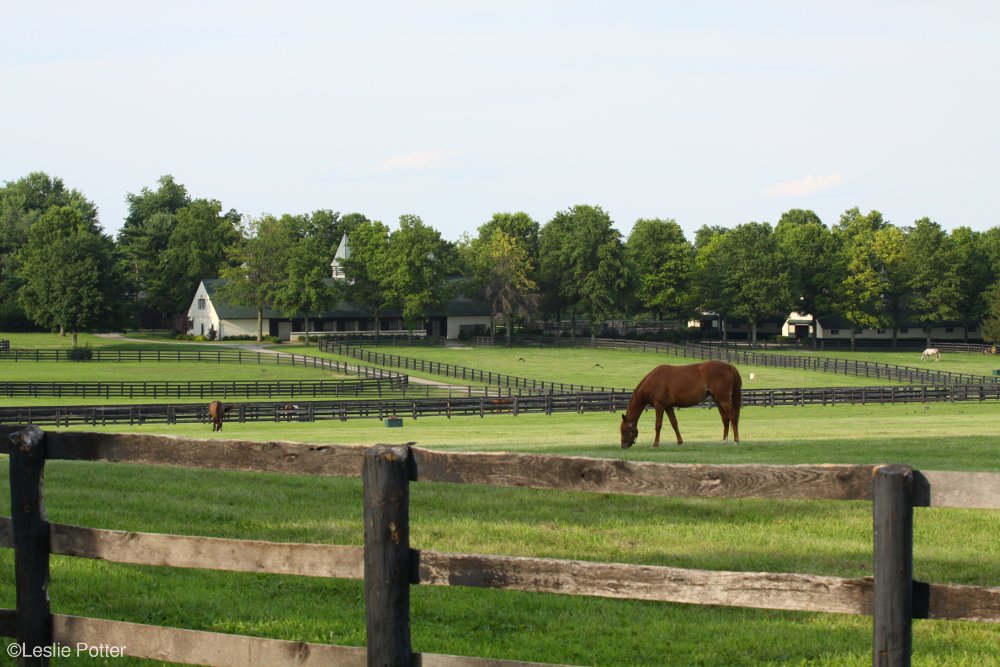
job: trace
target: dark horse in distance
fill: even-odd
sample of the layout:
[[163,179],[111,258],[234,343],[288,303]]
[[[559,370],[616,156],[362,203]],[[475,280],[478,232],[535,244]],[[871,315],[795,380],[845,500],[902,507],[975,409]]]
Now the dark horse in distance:
[[729,364],[719,361],[708,361],[703,363],[679,366],[665,365],[657,366],[642,379],[633,392],[620,426],[622,449],[633,446],[638,434],[637,422],[646,406],[651,405],[655,408],[656,415],[654,447],[658,448],[663,414],[665,410],[675,433],[678,445],[683,444],[673,407],[689,407],[697,404],[712,396],[718,407],[724,427],[723,440],[727,440],[731,423],[735,442],[739,442],[738,424],[742,400],[741,392],[742,380],[736,368]]
[[220,401],[215,400],[210,402],[209,407],[209,412],[213,427],[213,432],[217,431],[221,431],[226,406]]

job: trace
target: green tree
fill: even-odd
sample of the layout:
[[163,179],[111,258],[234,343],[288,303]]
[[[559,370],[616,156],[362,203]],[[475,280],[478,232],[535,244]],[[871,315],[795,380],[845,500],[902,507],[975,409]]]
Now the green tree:
[[348,232],[350,254],[342,263],[347,280],[346,292],[350,302],[368,308],[373,314],[376,340],[381,329],[381,315],[391,304],[390,280],[394,261],[390,249],[390,229],[381,222],[364,219],[354,218]]
[[725,233],[715,235],[698,254],[698,283],[705,306],[723,315],[746,319],[751,326],[751,340],[757,341],[757,327],[764,318],[777,315],[786,316],[792,302],[788,269],[770,224],[751,222],[740,225]]
[[121,325],[124,281],[112,239],[102,233],[95,223],[76,206],[52,206],[28,228],[26,242],[19,251],[19,277],[22,283],[18,293],[18,300],[27,315],[37,324],[60,329],[60,333],[72,332],[73,347],[77,347],[77,332],[116,328]]
[[[525,212],[498,212],[493,215],[490,221],[485,223],[478,228],[478,238],[485,240],[498,231],[504,232],[523,249],[534,270],[537,268],[538,262],[540,225]],[[530,273],[528,277],[535,279],[534,273]]]
[[590,319],[592,337],[596,335],[596,327],[600,321],[621,311],[621,301],[628,279],[621,234],[613,228],[611,217],[598,206],[579,205],[557,213],[540,231],[539,239],[540,283],[545,299],[543,306],[547,311],[558,316],[568,310],[574,323],[572,328],[575,336],[575,321],[578,315],[584,315]]
[[[914,316],[929,323],[939,323],[960,318],[959,306],[961,299],[961,283],[958,271],[957,255],[947,234],[938,224],[925,217],[916,221],[914,228],[906,235],[905,253],[907,288],[911,294],[910,302]],[[930,337],[928,333],[926,345],[930,346]]]
[[417,323],[427,316],[431,309],[443,305],[449,296],[446,279],[449,266],[445,258],[450,252],[438,231],[427,225],[416,215],[401,215],[399,221],[399,228],[390,235],[388,248],[390,257],[387,292],[389,302],[401,307],[404,323],[411,332]]
[[32,172],[27,176],[12,182],[6,182],[0,189],[0,328],[11,330],[30,327],[30,321],[18,303],[17,294],[22,283],[19,277],[18,250],[28,242],[28,230],[32,225],[53,206],[67,206],[77,209],[83,218],[97,224],[97,208],[78,191],[66,188],[61,179],[51,177],[43,172]]
[[959,278],[959,296],[956,305],[960,320],[965,324],[966,338],[970,327],[984,319],[986,311],[985,293],[988,287],[1000,278],[992,269],[988,253],[984,241],[987,235],[972,230],[967,227],[959,227],[952,230],[949,236],[954,253],[957,274]]
[[289,223],[269,215],[244,221],[241,240],[226,250],[233,264],[222,269],[221,276],[225,282],[220,289],[221,296],[232,304],[255,308],[257,315],[257,342],[263,341],[263,312],[266,307],[274,303],[288,264],[288,252],[291,245]]
[[[886,295],[890,292],[890,279],[885,267],[884,257],[899,242],[891,243],[884,233],[888,226],[877,210],[863,216],[856,207],[845,211],[834,230],[841,244],[846,275],[837,295],[836,311],[852,324],[851,343],[855,347],[857,330],[862,327],[879,328],[890,326],[893,320],[887,309]],[[884,235],[878,244],[880,232]]]
[[224,268],[239,262],[236,258],[227,258],[227,249],[236,245],[240,239],[238,227],[240,220],[239,214],[231,210],[223,215],[221,204],[216,200],[197,199],[178,211],[176,224],[172,230],[168,244],[160,259],[160,273],[164,282],[170,310],[176,316],[187,312],[193,295],[201,279],[220,277]]
[[490,304],[493,320],[504,319],[506,343],[510,346],[515,317],[529,317],[537,306],[537,286],[530,277],[533,267],[523,237],[515,237],[500,229],[490,229],[485,225],[480,228],[480,237],[463,244],[462,249],[467,258],[465,263],[471,269],[473,286]]
[[817,330],[816,321],[820,315],[832,312],[837,288],[844,278],[844,267],[837,239],[814,212],[800,209],[792,209],[783,214],[774,230],[778,250],[787,262],[792,300],[799,313],[813,315],[812,344],[816,348]]
[[169,174],[159,178],[157,190],[143,188],[139,194],[127,193],[128,212],[117,238],[118,247],[128,266],[128,272],[133,285],[135,307],[144,323],[154,326],[163,326],[178,313],[173,292],[171,279],[175,276],[165,277],[162,268],[162,258],[169,246],[171,236],[177,223],[177,212],[191,204],[191,199],[183,185],[179,184]]
[[625,244],[625,255],[627,264],[636,281],[636,298],[641,308],[656,315],[657,319],[672,318],[686,318],[693,313],[695,304],[694,295],[691,285],[695,263],[695,248],[687,240],[679,224],[672,219],[641,219],[636,221]]
[[337,246],[334,242],[339,226],[339,215],[328,211],[318,211],[311,215],[297,216],[283,216],[282,223],[288,230],[289,242],[285,275],[280,280],[274,295],[274,306],[289,318],[301,312],[304,316],[306,345],[310,343],[310,315],[335,307],[339,299],[342,285],[334,283],[330,276],[330,263]]

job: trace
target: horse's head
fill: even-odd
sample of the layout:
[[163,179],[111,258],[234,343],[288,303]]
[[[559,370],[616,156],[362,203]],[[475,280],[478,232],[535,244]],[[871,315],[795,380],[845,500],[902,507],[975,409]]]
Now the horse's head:
[[621,438],[621,446],[623,449],[631,447],[636,440],[638,435],[637,422],[627,420],[625,415],[623,413],[620,426]]

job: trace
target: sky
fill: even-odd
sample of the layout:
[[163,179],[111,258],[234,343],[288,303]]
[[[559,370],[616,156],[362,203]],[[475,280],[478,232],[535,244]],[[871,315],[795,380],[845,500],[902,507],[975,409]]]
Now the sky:
[[475,230],[498,212],[525,211],[541,224],[578,204],[600,205],[625,237],[640,218],[675,219],[690,237],[703,225],[730,227],[750,221],[775,223],[790,208],[812,209],[830,226],[848,209],[875,210],[900,227],[927,216],[948,230],[963,225],[980,231],[999,225],[996,203],[1000,179],[1000,3],[990,1],[673,1],[453,0],[344,2],[336,1],[174,0],[170,2],[5,0],[0,25],[0,182],[11,182],[38,170],[59,178],[97,204],[103,229],[115,235],[127,213],[126,199],[170,174],[195,198],[209,198],[249,216],[331,210],[362,213],[393,228],[402,214],[415,214],[451,241]]

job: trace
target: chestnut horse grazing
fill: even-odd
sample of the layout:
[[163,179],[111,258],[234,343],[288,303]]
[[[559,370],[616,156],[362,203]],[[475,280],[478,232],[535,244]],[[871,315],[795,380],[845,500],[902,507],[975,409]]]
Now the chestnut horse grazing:
[[622,449],[633,445],[638,435],[637,422],[646,406],[651,405],[655,408],[656,415],[654,447],[658,447],[663,414],[665,410],[675,433],[678,445],[683,444],[673,407],[688,407],[698,404],[711,395],[717,404],[724,426],[723,441],[727,440],[731,423],[735,442],[739,442],[738,424],[742,400],[741,392],[742,380],[736,368],[727,363],[713,360],[697,364],[680,366],[664,365],[657,366],[642,379],[633,392],[620,426]]
[[221,431],[225,408],[222,402],[216,400],[209,403],[209,412],[213,426],[213,432],[217,431]]

